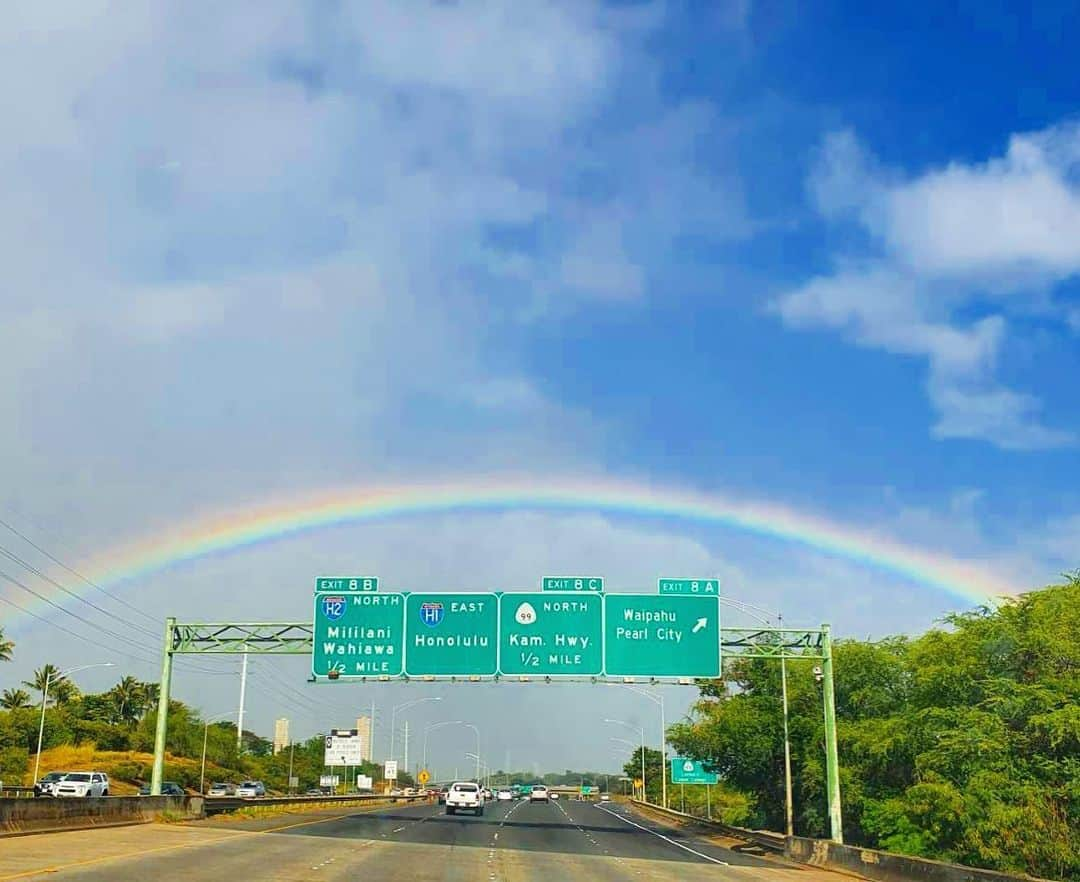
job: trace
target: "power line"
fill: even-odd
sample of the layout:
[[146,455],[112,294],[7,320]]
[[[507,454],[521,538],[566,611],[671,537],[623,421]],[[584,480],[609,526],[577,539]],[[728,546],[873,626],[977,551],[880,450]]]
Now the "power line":
[[69,566],[0,517],[0,524],[58,566],[92,587],[99,592],[156,624],[156,620],[144,611],[104,588],[78,571]]
[[28,571],[52,585],[74,599],[92,608],[102,614],[146,635],[156,639],[158,635],[141,626],[103,608],[95,603],[80,596],[20,557],[0,544],[0,554],[8,558]]

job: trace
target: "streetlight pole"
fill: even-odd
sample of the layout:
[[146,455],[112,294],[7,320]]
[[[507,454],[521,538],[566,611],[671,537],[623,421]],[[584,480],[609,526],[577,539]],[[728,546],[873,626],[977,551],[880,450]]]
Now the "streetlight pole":
[[477,764],[476,775],[479,784],[480,770],[480,752],[481,750],[480,745],[481,741],[479,728],[475,725],[470,723],[462,723],[465,727],[473,729],[476,736],[476,741],[477,747],[476,752]]
[[627,684],[618,683],[613,685],[618,685],[646,698],[657,704],[660,710],[660,737],[662,776],[662,805],[666,808],[668,807],[667,790],[667,782],[668,774],[666,752],[666,730],[664,697],[662,693],[650,691]]
[[[208,736],[209,723],[231,716],[231,711],[209,717],[205,720],[204,727],[204,736],[202,748],[201,770],[200,777],[200,794],[205,794],[205,771]],[[291,762],[291,753],[290,755],[290,764]]]
[[72,674],[93,668],[116,666],[112,662],[83,665],[71,668],[54,676],[47,672],[42,691],[41,711],[33,780],[35,786],[38,780],[43,737],[43,731],[49,684],[58,682]]
[[423,768],[428,768],[428,737],[430,732],[443,727],[453,725],[464,725],[464,721],[457,720],[451,721],[443,721],[432,723],[426,726],[424,730],[423,749],[422,758],[423,756]]
[[393,707],[391,717],[390,748],[388,759],[395,759],[396,719],[397,711],[402,711],[414,706],[425,702],[442,700],[440,695],[436,697],[428,697],[407,701]]
[[639,731],[641,743],[641,757],[642,789],[643,801],[648,803],[646,771],[646,757],[645,734],[644,727],[637,727],[625,721],[612,719],[605,719],[605,723],[621,725],[633,731]]

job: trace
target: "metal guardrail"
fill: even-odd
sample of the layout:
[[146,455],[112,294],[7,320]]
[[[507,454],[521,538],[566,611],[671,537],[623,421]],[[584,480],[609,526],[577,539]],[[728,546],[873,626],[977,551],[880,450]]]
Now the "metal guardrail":
[[35,789],[31,786],[3,786],[0,790],[0,797],[10,798],[33,797]]
[[784,835],[776,832],[743,828],[726,824],[635,799],[630,799],[631,804],[682,820],[706,826],[724,835],[741,840],[750,845],[775,853],[784,853],[786,840]]
[[391,796],[379,794],[353,794],[342,796],[297,796],[250,798],[228,797],[206,797],[204,803],[206,816],[236,811],[244,808],[286,806],[302,806],[341,805],[351,803],[382,802],[394,803],[398,802],[411,803],[431,800],[426,796]]

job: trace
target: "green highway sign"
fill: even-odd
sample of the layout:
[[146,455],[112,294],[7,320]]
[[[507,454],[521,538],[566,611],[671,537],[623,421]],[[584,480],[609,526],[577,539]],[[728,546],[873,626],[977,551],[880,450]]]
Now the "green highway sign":
[[546,576],[542,578],[541,587],[542,591],[572,591],[601,592],[605,589],[603,577],[591,576]]
[[661,577],[658,581],[658,588],[659,594],[675,594],[706,595],[719,596],[719,579],[703,579],[667,578]]
[[364,591],[376,591],[378,587],[378,578],[371,576],[355,576],[351,577],[317,577],[315,591],[347,592]]
[[352,592],[318,592],[314,598],[312,671],[315,676],[328,676],[332,670],[340,677],[356,677],[401,676],[403,669],[405,595],[396,593]]
[[493,676],[498,673],[498,596],[494,594],[446,593],[412,593],[407,596],[405,630],[405,673],[409,676]]
[[701,762],[682,757],[672,757],[671,762],[671,781],[675,784],[718,784],[718,777],[716,773],[706,771]]
[[504,594],[500,598],[499,633],[500,669],[503,674],[546,676],[596,676],[603,672],[602,627],[602,595],[586,592],[573,596],[561,596],[541,592]]
[[606,598],[604,636],[605,673],[610,676],[674,677],[679,678],[714,678],[720,676],[720,643],[719,598],[712,596],[654,595],[638,594],[608,594]]

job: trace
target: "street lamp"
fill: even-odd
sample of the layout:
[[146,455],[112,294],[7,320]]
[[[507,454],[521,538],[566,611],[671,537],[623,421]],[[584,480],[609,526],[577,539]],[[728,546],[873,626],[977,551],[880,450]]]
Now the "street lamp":
[[36,786],[38,778],[40,763],[40,756],[42,747],[43,731],[48,690],[51,683],[57,682],[75,673],[93,668],[116,666],[113,662],[97,663],[73,667],[54,676],[47,673],[42,691],[41,711],[33,780]]
[[621,725],[633,731],[637,731],[640,733],[642,785],[642,794],[644,802],[648,802],[646,774],[646,757],[645,736],[644,727],[637,727],[625,721],[605,718],[605,722],[609,724],[616,724]]
[[464,725],[464,721],[457,720],[451,721],[442,721],[433,723],[426,726],[424,730],[423,751],[423,768],[427,770],[428,762],[428,736],[430,732],[436,729],[452,725]]
[[233,711],[228,711],[206,718],[204,725],[204,736],[202,748],[202,753],[200,779],[200,794],[205,794],[205,771],[207,747],[209,724],[213,722],[219,721],[227,717],[231,717]]
[[389,758],[394,760],[395,756],[396,718],[398,711],[405,710],[409,708],[422,703],[441,700],[441,696],[435,697],[428,697],[407,701],[393,707],[391,718],[390,747]]
[[654,692],[635,686],[623,683],[614,683],[613,685],[620,686],[646,698],[658,705],[660,712],[660,742],[662,758],[662,805],[666,808],[668,807],[667,792],[667,780],[668,776],[666,752],[666,729],[664,697],[662,693]]
[[468,758],[475,758],[477,765],[477,784],[482,787],[487,786],[481,779],[480,771],[482,766],[487,774],[487,777],[490,777],[490,766],[480,758],[478,754],[468,752],[464,755]]

